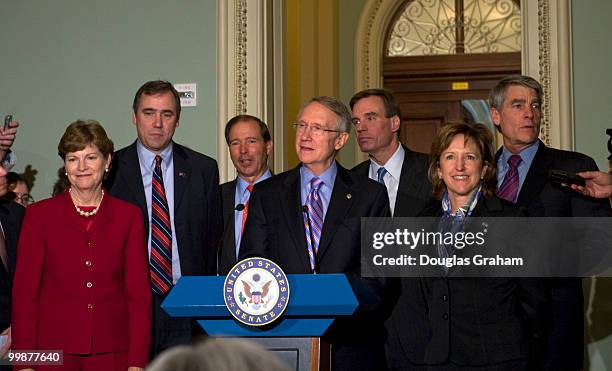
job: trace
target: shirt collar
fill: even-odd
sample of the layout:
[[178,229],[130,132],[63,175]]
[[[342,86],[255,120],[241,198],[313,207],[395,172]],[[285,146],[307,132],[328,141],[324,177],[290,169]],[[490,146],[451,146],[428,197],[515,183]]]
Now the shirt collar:
[[384,164],[380,165],[375,161],[371,158],[372,170],[372,174],[377,174],[378,168],[384,167],[391,176],[395,179],[399,180],[404,159],[405,155],[405,151],[402,145],[400,143],[397,149],[388,161]]
[[[237,186],[236,190],[239,195],[243,195],[247,190],[246,189],[248,185],[250,185],[251,184],[239,176],[237,176]],[[269,169],[267,169],[262,176],[255,180],[253,184],[256,184],[271,177],[271,173]]]
[[[148,168],[153,168],[155,165],[155,160],[156,154],[148,149],[137,139],[137,150],[139,158],[142,159],[142,163],[147,165]],[[170,164],[172,158],[173,142],[169,142],[171,143],[158,154],[162,157],[162,168],[167,169]]]
[[[321,174],[317,177],[323,181],[323,186],[333,189],[333,185],[337,174],[337,166],[336,161],[333,161],[331,166]],[[310,182],[315,176],[311,171],[304,166],[300,166],[300,172],[302,185],[302,189],[310,190]]]
[[[536,141],[525,148],[518,153],[521,157],[522,161],[519,165],[519,167],[523,166],[527,166],[528,169],[532,162],[539,147],[540,140],[536,140]],[[500,157],[499,162],[502,166],[502,169],[509,167],[508,160],[513,154],[505,147],[502,147],[502,152]]]

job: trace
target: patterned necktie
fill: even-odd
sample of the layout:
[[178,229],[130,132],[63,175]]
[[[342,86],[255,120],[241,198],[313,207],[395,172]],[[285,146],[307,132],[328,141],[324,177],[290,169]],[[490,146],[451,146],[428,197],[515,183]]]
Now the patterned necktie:
[[522,162],[522,158],[518,155],[511,155],[508,160],[509,168],[505,175],[502,183],[497,192],[497,196],[510,202],[514,203],[517,197],[519,185],[519,181],[518,166]]
[[151,228],[151,250],[150,265],[152,289],[157,294],[162,295],[168,292],[172,284],[172,233],[169,210],[163,180],[161,166],[162,158],[158,154],[155,158],[155,167],[152,179],[152,205]]
[[320,196],[319,191],[323,183],[318,177],[314,177],[311,181],[311,189],[308,195],[306,203],[307,209],[307,215],[304,216],[304,225],[307,244],[311,268],[314,271],[316,267],[315,262],[315,257],[317,253],[321,235],[324,218],[323,208],[323,204]]
[[251,184],[247,186],[246,189],[249,193],[249,200],[248,198],[244,205],[244,209],[242,214],[242,218],[241,235],[243,234],[244,228],[248,215],[248,208],[250,196],[250,192],[251,193],[254,186],[255,185]]
[[384,177],[387,173],[388,172],[384,167],[380,167],[377,172],[377,177],[378,175],[377,181],[383,185],[387,186],[386,185],[384,181]]

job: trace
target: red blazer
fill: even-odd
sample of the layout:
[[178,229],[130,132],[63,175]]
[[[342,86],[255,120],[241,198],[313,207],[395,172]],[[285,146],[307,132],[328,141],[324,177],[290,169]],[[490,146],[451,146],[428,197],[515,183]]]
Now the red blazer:
[[59,349],[72,354],[88,354],[128,351],[128,365],[143,367],[147,364],[151,335],[151,294],[146,243],[142,215],[137,207],[106,194],[90,228],[86,232],[83,218],[77,214],[68,192],[34,204],[27,209],[19,241],[13,289],[12,324],[13,350]]

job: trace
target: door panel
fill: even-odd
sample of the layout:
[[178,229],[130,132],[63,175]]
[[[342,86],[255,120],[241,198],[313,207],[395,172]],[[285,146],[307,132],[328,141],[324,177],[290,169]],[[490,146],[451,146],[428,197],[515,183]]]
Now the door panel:
[[400,106],[402,117],[402,123],[400,131],[400,141],[412,150],[426,153],[430,152],[431,144],[440,127],[446,122],[475,122],[460,103],[464,100],[487,99],[489,92],[500,79],[508,75],[520,73],[520,53],[499,53],[497,54],[482,54],[410,57],[384,57],[383,72],[383,83],[385,88],[393,92]]

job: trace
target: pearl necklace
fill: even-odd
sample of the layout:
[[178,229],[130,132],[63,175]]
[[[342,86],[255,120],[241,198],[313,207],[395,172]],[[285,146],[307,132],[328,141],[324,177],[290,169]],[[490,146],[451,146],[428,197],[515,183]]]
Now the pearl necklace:
[[97,214],[98,211],[102,202],[104,195],[104,190],[100,191],[102,192],[102,196],[101,197],[100,202],[97,207],[90,211],[85,211],[79,208],[71,194],[72,190],[71,187],[69,190],[73,204],[78,214],[85,217],[89,217]]

